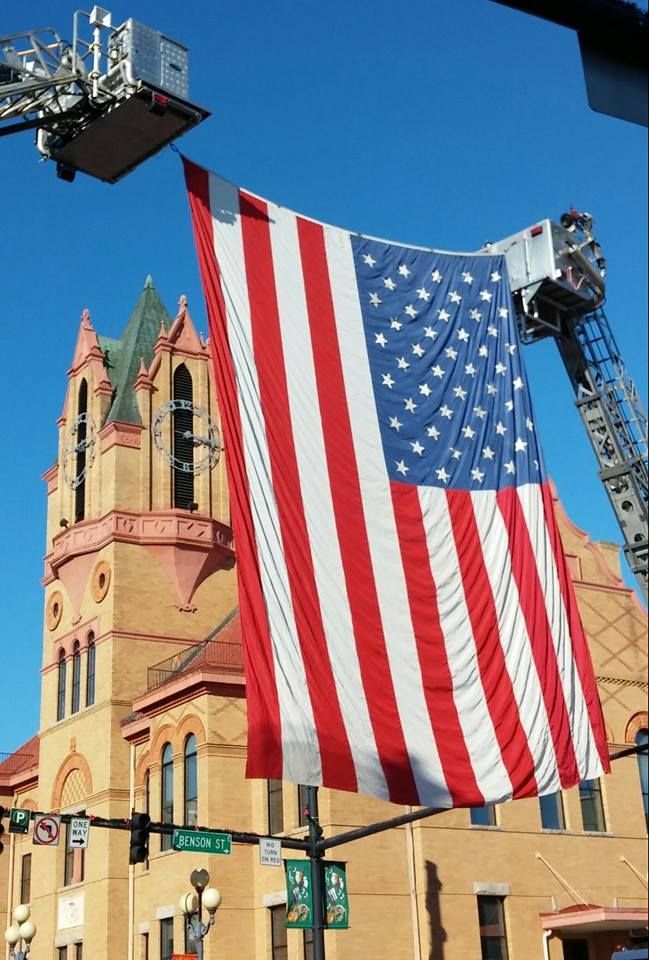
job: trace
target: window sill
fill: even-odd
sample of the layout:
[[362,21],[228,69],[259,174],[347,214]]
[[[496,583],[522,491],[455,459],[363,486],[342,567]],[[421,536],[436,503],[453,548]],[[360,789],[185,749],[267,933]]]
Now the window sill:
[[499,831],[502,832],[504,831],[504,827],[498,824],[490,825],[474,824],[470,824],[470,828],[473,830]]
[[583,831],[581,835],[591,837],[605,837],[612,838],[616,836],[613,832],[607,831]]
[[67,885],[57,889],[57,895],[67,894],[68,893],[77,891],[84,886],[84,881],[75,881]]
[[151,861],[156,860],[159,858],[163,858],[171,854],[179,852],[171,848],[167,849],[169,850],[159,851],[157,853],[149,854],[148,860]]
[[544,834],[548,834],[565,835],[575,836],[579,835],[576,831],[565,828],[548,828],[542,827],[540,831]]

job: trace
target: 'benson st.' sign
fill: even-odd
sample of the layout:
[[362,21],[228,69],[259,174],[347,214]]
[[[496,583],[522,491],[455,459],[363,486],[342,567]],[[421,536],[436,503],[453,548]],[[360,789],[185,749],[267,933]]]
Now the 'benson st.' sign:
[[172,842],[173,849],[177,851],[198,852],[209,854],[231,854],[232,839],[231,834],[203,831],[177,829],[173,831]]

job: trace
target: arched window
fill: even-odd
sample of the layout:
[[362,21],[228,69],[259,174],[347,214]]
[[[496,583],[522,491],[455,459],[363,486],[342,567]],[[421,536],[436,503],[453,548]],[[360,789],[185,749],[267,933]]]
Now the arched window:
[[57,700],[57,720],[62,720],[65,716],[66,684],[66,669],[65,652],[61,649],[58,656],[58,677]]
[[79,641],[75,641],[73,648],[72,669],[72,700],[71,711],[73,714],[79,711],[80,703],[81,658]]
[[[649,832],[649,757],[646,751],[637,754],[645,819]],[[640,729],[636,735],[635,742],[637,746],[647,746],[649,739],[649,731],[646,729]]]
[[94,632],[90,631],[87,640],[88,645],[87,650],[87,664],[86,687],[86,706],[90,706],[94,704],[95,700],[95,685],[96,663],[96,658],[95,637]]
[[[162,753],[161,780],[161,823],[173,823],[173,753],[171,744],[167,743],[164,747]],[[172,836],[169,834],[161,834],[161,851],[171,849],[172,843]]]
[[198,791],[197,776],[197,750],[196,737],[191,733],[185,740],[184,755],[184,824],[188,826],[197,826],[197,795]]
[[[193,441],[189,438],[193,432],[193,414],[191,409],[176,409],[173,414],[173,439],[174,473],[173,506],[185,509],[194,501],[194,481],[193,466],[194,452]],[[173,399],[186,401],[190,406],[193,402],[193,388],[191,375],[185,365],[181,364],[174,372],[173,381]]]
[[[87,424],[85,418],[77,421],[76,443],[77,447],[75,469],[75,477],[82,477],[75,489],[75,523],[85,518],[85,479],[86,453],[84,442],[87,437]],[[87,381],[83,378],[79,386],[77,415],[87,413]]]

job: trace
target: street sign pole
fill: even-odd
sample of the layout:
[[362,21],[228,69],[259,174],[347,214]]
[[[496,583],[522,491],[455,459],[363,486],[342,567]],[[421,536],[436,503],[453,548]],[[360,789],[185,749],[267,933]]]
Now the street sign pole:
[[309,857],[311,868],[311,879],[313,899],[313,951],[314,960],[325,960],[324,918],[324,899],[322,867],[322,855],[318,847],[323,835],[322,829],[319,822],[318,803],[318,788],[314,786],[307,786],[306,793],[308,812],[309,834]]

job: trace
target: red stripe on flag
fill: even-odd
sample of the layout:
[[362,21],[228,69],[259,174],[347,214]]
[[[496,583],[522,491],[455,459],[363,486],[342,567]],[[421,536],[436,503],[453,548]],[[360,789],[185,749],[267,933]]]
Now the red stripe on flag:
[[568,571],[555,513],[551,492],[548,483],[541,486],[546,523],[554,555],[565,610],[568,621],[574,656],[598,753],[605,772],[610,772],[610,763],[604,721],[589,648],[585,635],[576,599],[573,583]]
[[521,609],[524,617],[543,696],[557,762],[561,785],[566,788],[576,785],[580,779],[577,761],[571,735],[570,722],[564,695],[543,591],[536,562],[535,553],[517,490],[513,487],[501,489],[497,495],[497,502],[507,530],[513,575],[518,589]]
[[414,485],[391,483],[391,490],[401,552],[426,701],[444,775],[454,806],[483,806],[484,799],[476,780],[461,726],[453,692],[453,685],[444,638],[439,619],[436,588],[430,567],[428,549],[418,493]]
[[[250,305],[254,354],[258,373],[261,403],[269,452],[274,491],[278,509],[283,547],[292,596],[292,603],[319,743],[323,781],[327,786],[353,791],[357,789],[355,769],[340,707],[324,631],[303,504],[293,432],[274,274],[268,213],[264,202],[240,191],[243,243]],[[296,698],[303,694],[295,690]]]
[[263,595],[250,501],[250,492],[243,450],[242,429],[235,376],[228,341],[227,317],[220,282],[220,274],[214,248],[213,224],[210,206],[208,172],[183,159],[195,240],[209,320],[212,347],[211,351],[219,397],[219,405],[227,455],[225,459],[232,507],[232,523],[236,546],[239,599],[245,665],[248,731],[247,776],[282,779],[283,774],[280,717],[269,628]]
[[514,798],[536,795],[537,791],[533,760],[521,722],[511,681],[508,674],[500,637],[495,606],[481,548],[481,543],[470,492],[453,490],[446,493],[465,597],[477,653],[478,663],[487,704],[493,723],[502,758],[512,784]]
[[343,374],[329,276],[323,231],[320,225],[298,218],[298,229],[321,418],[323,426],[330,484],[347,591],[362,679],[371,722],[391,801],[413,803],[418,795],[402,728],[390,670],[372,566]]

